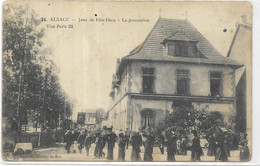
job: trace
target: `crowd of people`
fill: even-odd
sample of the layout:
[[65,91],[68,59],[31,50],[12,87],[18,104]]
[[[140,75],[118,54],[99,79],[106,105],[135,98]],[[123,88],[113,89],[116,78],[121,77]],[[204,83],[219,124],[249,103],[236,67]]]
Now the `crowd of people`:
[[[116,134],[113,130],[113,127],[105,127],[101,130],[93,131],[84,130],[80,132],[69,130],[65,133],[64,140],[66,143],[65,148],[67,151],[67,153],[76,153],[77,151],[81,154],[84,147],[86,151],[86,156],[89,156],[89,150],[92,144],[95,144],[94,154],[95,158],[105,158],[105,157],[109,160],[125,161],[125,152],[131,144],[132,148],[131,155],[131,161],[149,161],[153,161],[153,148],[158,146],[162,155],[163,155],[166,147],[167,157],[167,161],[175,161],[175,155],[187,155],[187,151],[190,150],[191,152],[191,161],[201,161],[201,156],[204,155],[201,145],[199,133],[193,129],[191,132],[192,138],[188,138],[187,135],[183,134],[181,135],[172,129],[166,130],[161,132],[161,134],[156,134],[150,130],[140,132],[130,131],[127,129]],[[218,133],[211,133],[205,137],[207,141],[207,156],[215,156],[215,161],[227,161],[230,156],[231,145],[229,136],[223,132]],[[242,134],[240,140],[240,160],[245,161],[249,159],[249,150],[247,144],[246,134]],[[113,157],[115,144],[117,143],[118,149],[118,154],[117,159]],[[141,158],[141,146],[145,147],[144,148],[144,153],[143,160]],[[107,153],[104,152],[104,147],[107,147]],[[189,146],[188,142],[191,141]]]

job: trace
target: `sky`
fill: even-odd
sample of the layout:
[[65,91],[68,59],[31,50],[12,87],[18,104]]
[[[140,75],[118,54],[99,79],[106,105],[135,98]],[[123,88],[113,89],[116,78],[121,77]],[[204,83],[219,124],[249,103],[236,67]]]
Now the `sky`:
[[[59,76],[61,85],[69,96],[76,101],[75,110],[91,109],[102,108],[106,110],[109,108],[109,93],[111,89],[112,76],[115,72],[116,60],[125,56],[138,45],[142,43],[160,16],[164,18],[181,19],[188,19],[211,43],[224,57],[227,54],[230,44],[235,32],[237,23],[242,23],[242,15],[247,15],[247,23],[251,24],[251,4],[247,2],[133,2],[94,2],[72,1],[54,1],[40,0],[33,1],[23,0],[18,3],[29,3],[31,8],[35,10],[39,17],[43,17],[48,20],[39,25],[46,29],[46,35],[43,40],[46,46],[51,47],[53,51],[52,57],[54,61],[60,69]],[[123,17],[125,19],[149,19],[149,22],[138,22],[134,23],[122,22]],[[54,22],[49,20],[54,17],[70,18],[68,22]],[[96,22],[96,19],[106,19],[107,17],[121,21],[113,22]],[[73,28],[57,28],[58,25],[73,25]],[[78,23],[78,18],[87,19],[87,21]],[[55,28],[47,28],[47,24],[55,25]],[[94,23],[89,21],[90,17],[94,19]]]

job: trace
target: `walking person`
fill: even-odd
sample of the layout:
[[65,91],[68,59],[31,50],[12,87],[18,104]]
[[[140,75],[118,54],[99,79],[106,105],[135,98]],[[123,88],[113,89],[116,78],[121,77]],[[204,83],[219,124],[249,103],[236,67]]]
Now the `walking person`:
[[102,156],[102,141],[101,134],[100,133],[96,133],[96,142],[95,140],[96,146],[94,152],[95,159],[96,158],[101,158]]
[[125,135],[126,145],[126,149],[128,149],[129,142],[130,138],[130,132],[128,128],[126,128]]
[[144,150],[145,148],[144,157],[144,161],[153,161],[153,155],[152,157],[153,152],[154,140],[155,140],[153,135],[149,132],[146,133],[148,134],[144,134],[145,140],[143,144],[144,144]]
[[126,142],[127,138],[125,137],[124,137],[123,133],[121,133],[119,134],[118,145],[118,149],[119,147],[118,152],[118,161],[125,161],[125,154],[126,144],[127,140]]
[[216,142],[215,137],[216,137],[215,133],[211,133],[213,132],[209,133],[210,134],[206,136],[206,140],[208,141],[208,147],[207,156],[215,156],[216,150]]
[[247,134],[243,134],[239,144],[240,144],[240,161],[248,161],[250,157],[250,155],[249,151],[247,137],[246,139]]
[[176,161],[175,158],[175,154],[177,150],[177,136],[176,136],[174,131],[167,131],[166,133],[166,137],[165,142],[167,149],[167,161]]
[[80,153],[81,153],[84,146],[85,136],[86,138],[85,131],[81,131],[80,134],[77,139],[78,147]]
[[194,130],[190,133],[192,133],[194,137],[192,140],[192,144],[191,151],[192,152],[191,157],[191,161],[201,161],[200,156],[204,154],[203,153],[202,149],[200,145],[200,139],[197,133],[198,132]]
[[91,144],[92,144],[94,140],[90,133],[87,133],[87,135],[84,141],[84,143],[86,151],[86,156],[89,156],[89,149],[91,148]]
[[104,154],[103,150],[107,142],[107,137],[109,133],[108,129],[106,129],[108,128],[104,126],[100,136],[101,145],[100,149],[101,147],[101,157],[105,157],[105,152]]
[[181,140],[180,147],[180,154],[183,155],[187,155],[187,148],[186,143],[186,139],[184,136]]
[[141,135],[137,132],[133,132],[132,135],[131,139],[130,137],[130,142],[132,146],[131,159],[131,161],[141,161],[140,151],[141,153],[140,147],[142,144],[142,139]]
[[107,158],[109,160],[113,160],[113,151],[116,140],[116,135],[112,130],[112,128],[110,128],[108,129],[109,133],[107,136],[107,146],[108,144],[107,149],[108,147]]
[[64,142],[66,143],[65,148],[67,151],[67,153],[70,153],[70,148],[74,141],[73,136],[70,130],[68,131],[67,131],[65,135],[65,139]]
[[165,131],[162,131],[162,132],[159,136],[158,138],[159,148],[162,155],[164,154],[164,150],[165,140]]
[[218,136],[217,134],[216,145],[216,150],[215,161],[221,161],[223,162],[228,161],[227,155],[224,147],[225,142],[224,141],[225,137],[224,139],[224,135],[222,131],[219,131]]

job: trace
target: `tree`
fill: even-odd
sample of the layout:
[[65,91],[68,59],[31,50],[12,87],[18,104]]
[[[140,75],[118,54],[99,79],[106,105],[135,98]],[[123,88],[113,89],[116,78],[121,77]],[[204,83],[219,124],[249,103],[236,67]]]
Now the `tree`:
[[105,112],[102,108],[98,108],[96,111],[95,116],[96,120],[96,124],[100,127],[101,124],[105,117]]
[[41,126],[42,132],[48,130],[57,129],[59,119],[63,119],[71,115],[72,107],[71,101],[60,85],[59,81],[58,72],[59,70],[52,60],[52,53],[51,49],[45,46],[42,40],[45,35],[44,33],[44,29],[40,29],[40,19],[38,19],[37,14],[26,5],[24,6],[15,6],[6,2],[3,8],[3,59],[2,63],[3,69],[3,117],[7,117],[7,122],[11,123],[14,118],[17,122],[19,131],[24,124],[26,126],[28,120],[36,121],[36,125]]
[[217,130],[221,128],[226,127],[226,124],[224,123],[222,115],[218,112],[212,112],[205,109],[199,110],[195,109],[193,106],[189,106],[181,105],[182,106],[175,107],[174,112],[171,113],[167,115],[164,124],[160,126],[160,129],[173,129],[179,133],[181,135],[185,135],[191,131],[191,130],[195,130],[199,132],[200,134],[205,135],[206,135],[214,130]]

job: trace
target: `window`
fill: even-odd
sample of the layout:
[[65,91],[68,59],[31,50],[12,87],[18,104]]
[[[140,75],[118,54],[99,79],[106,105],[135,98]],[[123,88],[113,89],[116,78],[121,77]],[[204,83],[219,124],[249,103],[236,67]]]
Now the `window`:
[[172,43],[169,43],[168,46],[168,55],[170,55],[180,57],[196,57],[196,45],[191,43],[183,42],[176,42]]
[[168,44],[168,54],[170,55],[174,55],[175,54],[174,51],[174,47],[175,49],[174,44]]
[[143,80],[143,93],[154,93],[154,85],[155,73],[155,69],[153,68],[143,68],[142,74]]
[[222,72],[210,72],[210,86],[211,96],[221,96],[222,90]]
[[190,93],[190,75],[189,70],[177,70],[177,94],[180,95],[189,95]]
[[155,127],[155,113],[154,111],[149,109],[146,109],[142,111],[141,114],[141,120],[142,130],[144,130],[151,127]]

